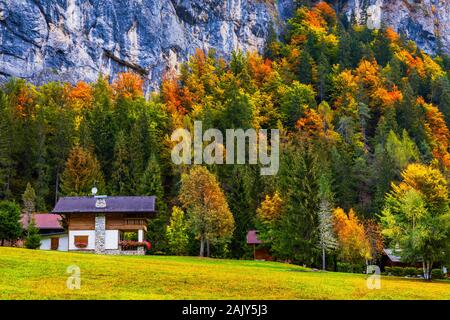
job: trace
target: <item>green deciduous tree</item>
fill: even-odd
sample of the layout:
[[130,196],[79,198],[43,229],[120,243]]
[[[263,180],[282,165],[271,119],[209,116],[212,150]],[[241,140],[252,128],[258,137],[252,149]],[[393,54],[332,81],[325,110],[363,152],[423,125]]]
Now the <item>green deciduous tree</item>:
[[430,279],[433,262],[444,259],[448,256],[450,248],[450,211],[448,201],[448,192],[447,181],[439,170],[430,166],[419,164],[410,164],[402,174],[403,182],[392,185],[392,191],[387,195],[384,209],[381,215],[381,220],[383,228],[383,233],[391,242],[394,247],[398,245],[400,249],[399,254],[404,261],[417,263],[422,260],[425,279]]
[[281,87],[278,93],[281,97],[280,98],[280,109],[282,113],[282,118],[285,125],[290,128],[294,128],[297,121],[303,114],[303,113],[307,107],[316,107],[315,97],[315,93],[313,89],[310,85],[306,85],[298,82],[299,81],[294,81],[291,86],[285,86]]
[[15,202],[7,201],[0,201],[0,236],[1,244],[3,247],[5,239],[12,242],[16,240],[20,236],[22,229],[20,221],[20,207]]
[[172,208],[172,212],[169,224],[166,229],[166,236],[168,240],[169,247],[169,251],[177,255],[183,255],[187,253],[187,249],[189,241],[189,227],[184,211],[179,208],[175,206]]

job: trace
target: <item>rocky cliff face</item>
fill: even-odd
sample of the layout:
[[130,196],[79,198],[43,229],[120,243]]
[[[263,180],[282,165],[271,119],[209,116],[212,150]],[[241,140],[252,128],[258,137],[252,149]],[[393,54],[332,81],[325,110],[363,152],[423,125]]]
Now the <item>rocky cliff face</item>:
[[28,79],[38,82],[54,80],[60,80],[72,82],[82,79],[89,81],[95,80],[100,72],[113,75],[125,69],[131,69],[141,74],[147,79],[149,88],[156,88],[165,69],[176,69],[178,64],[194,53],[196,48],[208,49],[214,48],[221,54],[227,56],[234,50],[262,50],[272,24],[275,30],[280,30],[280,23],[292,9],[292,0],[273,1],[253,0],[131,0],[127,1],[105,0],[0,0],[0,73],[3,77],[14,76]]
[[347,15],[349,19],[355,18],[360,23],[372,28],[378,28],[383,25],[392,26],[394,30],[407,36],[407,38],[414,40],[425,52],[433,54],[437,52],[439,45],[445,53],[450,54],[450,0],[349,0],[347,1],[337,0],[332,1],[336,8]]
[[[262,50],[270,30],[280,31],[283,27],[283,21],[292,14],[294,7],[293,0],[132,0],[125,1],[106,0],[0,0],[0,81],[12,76],[25,78],[38,83],[55,80],[74,82],[81,79],[88,81],[95,80],[100,72],[114,76],[120,71],[132,69],[147,78],[147,90],[157,88],[163,74],[167,70],[177,70],[180,61],[185,61],[198,48],[207,50],[214,47],[220,54],[227,56],[234,50]],[[449,26],[450,20],[449,0],[402,1],[372,0],[350,0],[346,1],[334,1],[334,5],[347,13],[349,17],[353,15],[361,22],[378,28],[381,23],[393,25],[395,29],[404,32],[426,50],[433,53],[437,46],[436,36],[441,34],[443,47],[449,50],[450,44]]]

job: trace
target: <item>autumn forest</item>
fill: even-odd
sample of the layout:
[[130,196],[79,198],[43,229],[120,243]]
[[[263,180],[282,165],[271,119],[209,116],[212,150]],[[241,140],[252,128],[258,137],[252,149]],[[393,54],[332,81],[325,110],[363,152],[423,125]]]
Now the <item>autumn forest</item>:
[[[49,83],[37,86],[20,79],[12,79],[0,88],[0,200],[22,204],[22,196],[28,185],[33,188],[36,196],[36,212],[50,212],[59,196],[68,195],[89,195],[94,184],[104,195],[157,195],[158,216],[149,222],[147,238],[152,244],[152,254],[204,255],[232,258],[252,258],[252,248],[246,244],[247,231],[256,229],[273,259],[333,270],[345,263],[349,268],[380,259],[383,248],[401,246],[404,261],[425,261],[432,264],[448,260],[450,255],[450,213],[449,208],[450,152],[450,58],[442,54],[431,56],[388,27],[375,31],[349,22],[324,2],[311,8],[299,7],[282,37],[270,36],[263,54],[234,52],[230,60],[199,49],[181,68],[179,74],[166,73],[159,90],[144,97],[142,77],[132,72],[121,73],[113,81],[101,75],[95,83]],[[191,166],[173,164],[170,153],[175,143],[169,138],[176,128],[192,129],[195,120],[202,120],[204,128],[280,129],[280,166],[277,176],[261,176],[259,165],[244,164]]]

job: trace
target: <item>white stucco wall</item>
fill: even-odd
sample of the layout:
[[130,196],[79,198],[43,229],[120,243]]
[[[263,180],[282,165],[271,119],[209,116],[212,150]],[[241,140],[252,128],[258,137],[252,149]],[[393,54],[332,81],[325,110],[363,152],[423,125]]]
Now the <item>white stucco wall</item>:
[[119,235],[119,231],[117,230],[106,230],[105,237],[105,249],[118,249]]
[[144,234],[143,230],[138,230],[138,240],[139,242],[143,242],[144,240]]
[[[63,235],[65,236],[54,236],[59,238],[59,245],[57,250],[60,251],[68,251],[68,235]],[[51,250],[51,237],[43,237],[45,238],[41,238],[41,242],[40,249],[43,250]]]
[[95,250],[95,231],[93,230],[71,230],[73,231],[69,231],[69,250],[81,250],[75,246],[74,239],[75,236],[88,236],[88,245],[87,247],[82,249],[83,250]]
[[51,248],[51,239],[49,238],[41,238],[41,242],[40,249],[43,250],[50,250]]
[[58,251],[68,251],[69,242],[69,238],[68,235],[64,235],[66,236],[60,237]]

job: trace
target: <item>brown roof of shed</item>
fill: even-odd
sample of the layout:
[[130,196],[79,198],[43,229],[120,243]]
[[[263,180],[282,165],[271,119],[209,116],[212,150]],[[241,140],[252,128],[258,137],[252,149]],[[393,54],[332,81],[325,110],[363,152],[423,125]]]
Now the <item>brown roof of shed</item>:
[[247,236],[247,244],[261,244],[262,242],[262,241],[258,239],[258,231],[256,230],[249,230]]
[[[155,204],[156,196],[122,196],[100,197],[89,197],[64,197],[60,198],[52,212],[53,213],[61,214],[68,213],[109,213],[152,213],[156,211]],[[102,202],[104,200],[104,206],[98,205],[97,201]]]

